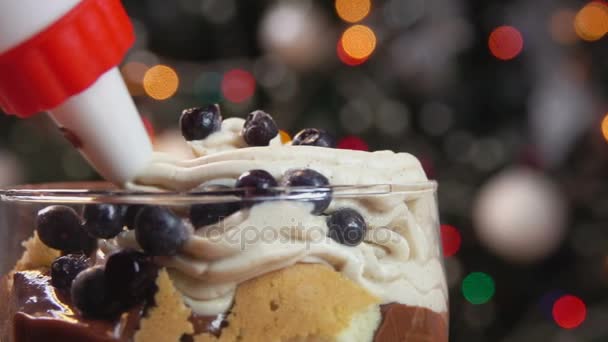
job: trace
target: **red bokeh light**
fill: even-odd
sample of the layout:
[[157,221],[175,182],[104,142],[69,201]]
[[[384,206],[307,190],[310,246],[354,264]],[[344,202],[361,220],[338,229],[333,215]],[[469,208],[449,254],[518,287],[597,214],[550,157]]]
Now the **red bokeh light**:
[[571,295],[565,295],[561,297],[554,303],[552,313],[555,321],[557,325],[565,329],[572,329],[578,327],[585,320],[587,311],[585,303],[578,297]]
[[340,60],[345,64],[349,66],[357,66],[362,64],[366,62],[369,58],[369,56],[365,58],[359,59],[354,58],[347,54],[342,44],[342,40],[340,38],[337,43],[337,55]]
[[509,60],[514,58],[520,54],[523,48],[523,38],[520,32],[515,28],[511,26],[501,26],[493,30],[489,37],[488,44],[491,53],[497,58],[503,60]]
[[337,147],[341,149],[347,149],[354,150],[369,151],[369,147],[367,143],[365,141],[358,137],[354,136],[348,136],[343,138],[337,143]]
[[224,74],[221,84],[222,93],[224,97],[231,102],[240,103],[245,101],[252,97],[255,91],[256,84],[255,83],[255,79],[250,72],[240,69],[233,69]]
[[461,246],[461,236],[459,231],[454,227],[450,225],[444,224],[441,227],[441,236],[443,248],[444,256],[450,257],[456,254],[459,250]]

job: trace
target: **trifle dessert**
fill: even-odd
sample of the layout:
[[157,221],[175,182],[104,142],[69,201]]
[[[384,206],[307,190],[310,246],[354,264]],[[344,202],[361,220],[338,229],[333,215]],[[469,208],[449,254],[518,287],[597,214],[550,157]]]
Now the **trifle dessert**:
[[218,105],[184,110],[179,121],[182,133],[197,157],[186,161],[159,152],[146,170],[120,190],[97,184],[88,190],[43,191],[21,190],[4,191],[3,206],[12,201],[31,202],[31,214],[22,215],[34,233],[23,244],[25,251],[12,270],[3,277],[0,292],[1,338],[8,341],[175,341],[405,341],[444,342],[448,340],[448,295],[438,234],[435,184],[428,180],[418,160],[410,154],[387,151],[372,152],[336,149],[333,137],[322,129],[303,129],[291,139],[281,133],[270,115],[258,109],[245,118],[223,119]]

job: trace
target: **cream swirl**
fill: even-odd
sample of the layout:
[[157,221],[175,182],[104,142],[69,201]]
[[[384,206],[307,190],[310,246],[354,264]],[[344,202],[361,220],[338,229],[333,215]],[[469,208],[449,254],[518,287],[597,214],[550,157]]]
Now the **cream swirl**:
[[[447,311],[447,292],[436,230],[437,216],[433,194],[429,191],[414,195],[396,191],[381,195],[365,195],[353,198],[334,198],[326,213],[344,207],[356,209],[366,220],[368,232],[363,243],[353,247],[343,245],[327,237],[328,228],[325,217],[311,214],[311,203],[282,200],[265,202],[239,211],[216,224],[197,229],[178,256],[158,258],[158,262],[168,268],[177,288],[182,292],[187,303],[199,314],[215,314],[229,310],[237,284],[266,273],[301,262],[328,264],[381,299],[385,303],[394,302],[423,307],[439,312]],[[251,169],[264,169],[280,180],[287,170],[294,168],[311,168],[325,175],[332,185],[361,185],[384,184],[403,185],[428,182],[418,160],[409,154],[386,151],[370,152],[330,149],[310,146],[281,146],[280,142],[268,147],[242,147],[237,136],[243,121],[224,122],[221,129],[203,141],[192,143],[194,149],[201,157],[191,160],[181,161],[160,153],[151,165],[130,186],[135,189],[141,186],[175,190],[188,190],[204,184],[219,182],[233,184],[239,175]],[[119,246],[136,246],[133,232],[125,232],[115,240]]]

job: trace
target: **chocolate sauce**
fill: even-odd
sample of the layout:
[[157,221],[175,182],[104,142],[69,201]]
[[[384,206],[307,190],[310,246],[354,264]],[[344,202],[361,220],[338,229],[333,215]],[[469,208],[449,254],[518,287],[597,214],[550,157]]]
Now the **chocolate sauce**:
[[[13,327],[10,342],[59,341],[66,342],[79,341],[106,342],[131,341],[145,309],[141,305],[134,308],[115,321],[91,320],[81,316],[71,305],[69,297],[56,290],[50,283],[50,277],[41,271],[25,271],[15,273],[13,287],[9,297],[7,308],[3,313],[9,317],[8,325]],[[448,342],[447,315],[434,312],[425,308],[408,306],[396,303],[381,305],[382,321],[375,335],[374,342]],[[214,316],[200,316],[194,315],[190,318],[196,334],[207,332],[219,337],[222,328],[227,325],[226,313]],[[192,341],[191,336],[184,336],[183,341]]]

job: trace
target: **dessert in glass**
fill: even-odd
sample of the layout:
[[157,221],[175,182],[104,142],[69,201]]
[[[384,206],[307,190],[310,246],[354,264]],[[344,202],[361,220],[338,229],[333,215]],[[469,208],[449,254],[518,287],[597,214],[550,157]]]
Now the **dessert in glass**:
[[334,139],[321,129],[303,129],[290,141],[283,140],[272,117],[263,111],[254,111],[245,118],[222,119],[218,105],[185,110],[179,120],[182,132],[197,157],[186,161],[159,152],[143,173],[120,189],[105,183],[63,183],[18,187],[0,191],[0,271],[3,275],[0,288],[0,338],[4,341],[378,341],[446,342],[448,338],[448,296],[439,235],[434,182],[428,180],[418,160],[410,154],[387,151],[368,152],[336,149]]

